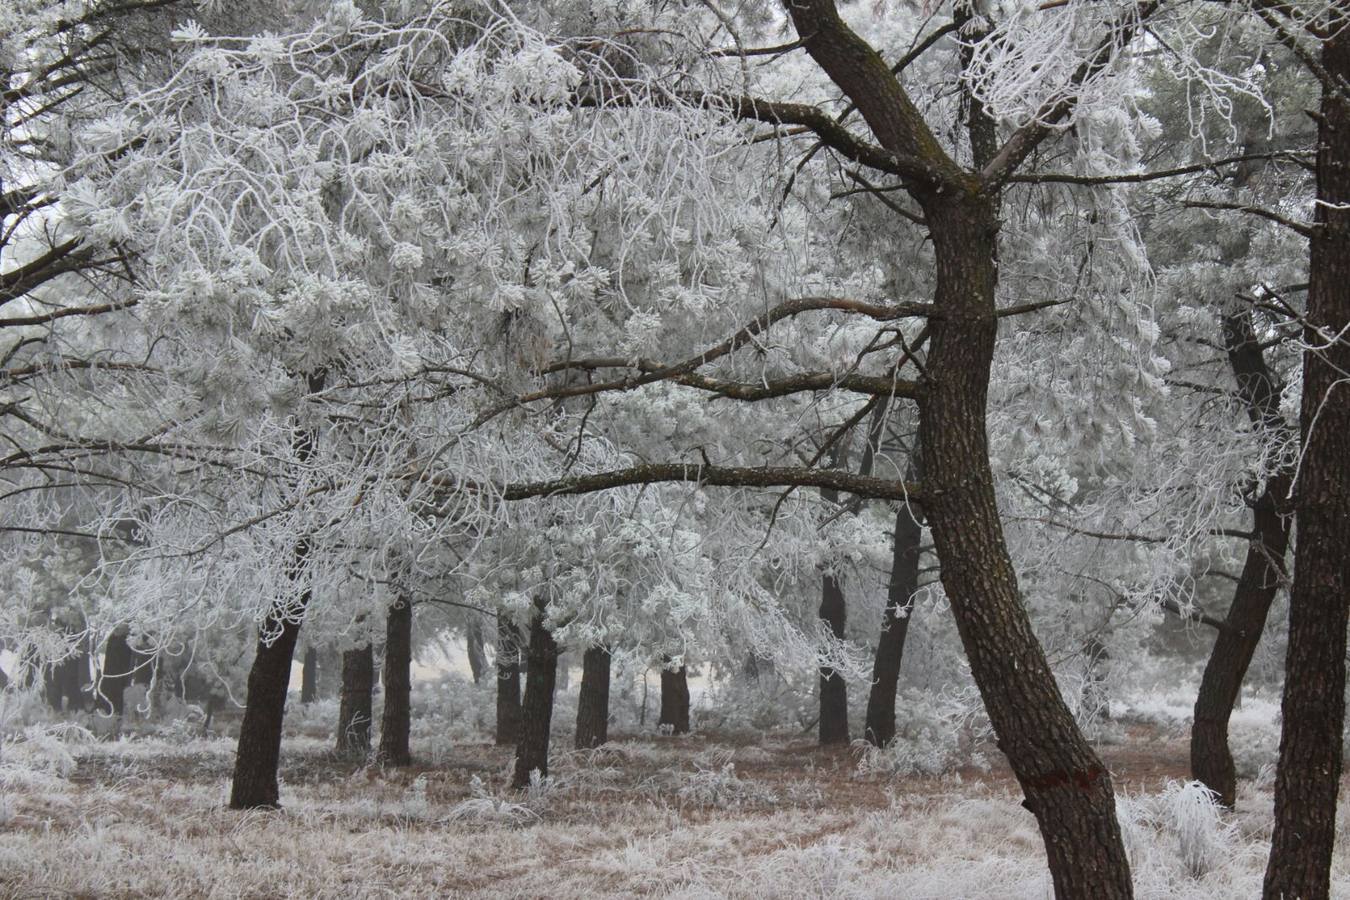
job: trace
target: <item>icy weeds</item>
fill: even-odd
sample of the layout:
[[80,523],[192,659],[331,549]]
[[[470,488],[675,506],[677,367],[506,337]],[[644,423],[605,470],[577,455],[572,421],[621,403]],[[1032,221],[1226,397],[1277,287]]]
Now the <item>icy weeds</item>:
[[[1049,882],[1035,821],[997,778],[858,778],[845,757],[812,757],[787,744],[742,748],[689,741],[622,741],[591,751],[558,754],[552,777],[522,795],[505,789],[509,752],[485,746],[461,746],[457,765],[392,773],[335,764],[321,741],[288,738],[282,812],[241,814],[224,809],[230,741],[224,739],[89,741],[83,735],[36,731],[6,742],[0,760],[0,896],[478,896],[830,897],[1007,898],[1048,896]],[[1269,791],[1246,788],[1237,813],[1221,815],[1201,788],[1175,781],[1149,792],[1122,793],[1119,807],[1140,898],[1202,898],[1252,895],[1259,890],[1270,820]],[[1350,852],[1341,849],[1336,860],[1337,885],[1350,890]]]

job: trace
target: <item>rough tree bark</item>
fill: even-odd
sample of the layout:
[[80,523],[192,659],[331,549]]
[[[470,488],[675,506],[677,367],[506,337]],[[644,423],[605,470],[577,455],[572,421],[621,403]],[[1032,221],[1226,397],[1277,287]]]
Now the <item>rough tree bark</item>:
[[[1230,808],[1235,805],[1236,771],[1228,744],[1228,726],[1247,670],[1262,636],[1271,604],[1286,576],[1285,562],[1292,524],[1288,496],[1293,476],[1292,461],[1281,466],[1267,481],[1261,493],[1252,500],[1254,538],[1249,542],[1244,565],[1224,624],[1218,634],[1203,675],[1195,705],[1190,747],[1192,776],[1216,793],[1221,803]],[[1223,316],[1222,323],[1224,341],[1240,395],[1255,426],[1281,443],[1293,438],[1278,408],[1283,385],[1267,366],[1259,340],[1252,327],[1250,312]]]
[[500,746],[516,744],[520,738],[521,708],[520,680],[522,641],[517,627],[504,616],[499,614],[496,656],[496,669],[497,673],[495,743]]
[[[881,56],[842,21],[832,0],[794,0],[787,8],[806,51],[855,105],[884,149],[890,152],[911,196],[920,204],[929,229],[936,261],[935,316],[929,318],[929,351],[918,399],[926,513],[942,569],[942,580],[965,651],[998,739],[1041,829],[1056,895],[1061,898],[1124,898],[1133,895],[1128,861],[1116,816],[1111,778],[1064,703],[1022,601],[998,514],[986,432],[987,393],[998,325],[996,299],[1000,188],[1004,178],[1052,131],[1047,125],[1067,115],[1073,104],[1057,104],[998,148],[996,130],[975,96],[966,95],[970,139],[978,174],[967,173],[947,155]],[[1110,59],[1110,47],[1103,47],[1101,66]]]
[[1315,900],[1329,896],[1331,859],[1336,835],[1336,807],[1342,764],[1347,619],[1350,615],[1350,556],[1344,544],[1350,529],[1350,455],[1345,446],[1350,430],[1350,350],[1350,101],[1343,86],[1350,80],[1350,30],[1344,28],[1350,5],[1340,1],[1331,8],[1340,19],[1322,42],[1321,66],[1332,83],[1323,85],[1318,126],[1315,227],[1311,240],[1300,422],[1302,456],[1295,487],[1297,531],[1283,700],[1283,726],[1275,790],[1275,822],[1263,896]]
[[131,680],[134,663],[133,652],[128,640],[129,631],[124,625],[114,629],[107,639],[101,677],[98,690],[100,711],[119,717],[123,715],[125,691]]
[[406,766],[411,764],[410,743],[410,707],[413,611],[410,599],[403,598],[396,601],[388,610],[386,624],[385,662],[382,671],[384,698],[378,757],[383,764],[390,766]]
[[[274,808],[279,806],[277,775],[284,713],[292,660],[300,629],[300,622],[273,609],[260,634],[265,635],[274,630],[276,637],[269,643],[260,636],[248,678],[246,706],[239,736],[230,803],[231,809]],[[297,561],[305,559],[309,551],[308,541],[301,539],[294,551]],[[306,590],[299,599],[302,609],[308,602],[310,593]]]
[[590,749],[606,743],[608,739],[609,701],[611,677],[611,655],[608,649],[601,647],[587,648],[583,656],[583,670],[578,703],[575,742],[576,749]]
[[369,752],[372,717],[372,695],[374,683],[374,655],[372,646],[368,643],[364,646],[344,651],[342,657],[342,682],[335,745],[336,752],[341,756],[363,757]]
[[317,700],[318,692],[318,652],[312,644],[305,647],[303,658],[301,697],[302,704],[311,704]]
[[484,646],[483,626],[479,614],[473,613],[466,628],[466,650],[472,678],[475,685],[480,684],[488,669],[488,664]]
[[[231,809],[272,808],[279,806],[277,776],[286,698],[293,658],[304,613],[311,596],[309,588],[298,590],[292,603],[283,605],[274,603],[262,625],[247,684],[246,707],[240,729],[229,805]],[[310,430],[299,430],[294,439],[297,459],[302,465],[312,459],[316,450],[317,434]],[[310,554],[309,539],[300,538],[292,553],[292,571],[298,580]],[[307,375],[306,382],[311,394],[323,389],[325,377],[321,371]]]
[[864,737],[873,746],[883,747],[894,738],[896,726],[896,701],[898,685],[908,627],[911,598],[918,589],[922,534],[922,513],[917,504],[901,505],[897,511],[894,528],[892,566],[888,583],[888,596],[875,657],[866,715]]
[[550,733],[559,649],[545,623],[545,602],[541,598],[536,600],[536,609],[531,623],[527,655],[527,668],[525,694],[521,709],[521,721],[512,786],[518,790],[529,786],[532,771],[538,771],[541,778],[547,776]]
[[677,670],[661,669],[661,703],[658,726],[669,726],[672,734],[687,734],[690,730],[690,695],[687,678],[687,667],[682,665]]
[[[819,707],[818,736],[820,745],[847,744],[850,739],[849,731],[847,685],[842,675],[832,667],[820,666],[818,675]],[[847,608],[841,577],[827,572],[822,577],[822,591],[818,617],[835,641],[842,641],[845,635]]]

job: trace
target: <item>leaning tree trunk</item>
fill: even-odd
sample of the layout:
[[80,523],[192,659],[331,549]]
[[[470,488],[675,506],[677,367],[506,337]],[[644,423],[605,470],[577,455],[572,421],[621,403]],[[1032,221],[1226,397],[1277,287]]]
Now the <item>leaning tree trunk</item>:
[[[292,660],[300,629],[300,622],[290,617],[283,617],[274,609],[262,627],[253,663],[248,676],[246,705],[239,736],[230,803],[231,809],[274,808],[280,805],[277,778],[283,721]],[[296,559],[302,559],[308,554],[308,542],[302,539],[295,550]],[[305,590],[300,599],[301,608],[308,604],[309,592]],[[275,634],[270,643],[262,636]]]
[[888,586],[888,596],[875,658],[867,709],[864,735],[867,742],[882,748],[894,738],[896,727],[896,697],[911,609],[911,600],[918,589],[922,534],[922,513],[917,504],[913,503],[898,508],[894,526],[892,566]]
[[[1300,423],[1302,453],[1295,490],[1297,530],[1282,711],[1283,727],[1275,789],[1275,822],[1263,896],[1315,900],[1329,896],[1331,859],[1336,836],[1336,811],[1342,764],[1347,619],[1350,615],[1350,556],[1344,543],[1350,531],[1350,456],[1345,443],[1350,431],[1350,236],[1350,100],[1342,87],[1350,77],[1350,33],[1339,20],[1322,44],[1322,65],[1331,83],[1323,85],[1318,125],[1316,226],[1311,241]],[[1346,2],[1332,5],[1339,17],[1350,14]]]
[[[293,658],[303,617],[312,594],[307,587],[298,591],[293,603],[282,605],[274,603],[261,626],[254,660],[248,677],[245,712],[241,723],[229,806],[233,809],[277,808],[279,796],[277,778],[286,698]],[[293,438],[297,460],[303,465],[313,458],[318,434],[304,429]],[[292,553],[291,572],[298,581],[310,555],[309,539],[300,538]],[[310,394],[322,390],[325,377],[321,372],[309,374],[306,379]]]
[[[1268,480],[1262,493],[1253,502],[1253,537],[1248,546],[1245,562],[1223,627],[1219,631],[1204,672],[1195,706],[1190,748],[1192,777],[1209,787],[1227,808],[1235,805],[1236,771],[1228,744],[1228,727],[1246,672],[1263,633],[1269,609],[1285,576],[1285,562],[1292,523],[1286,499],[1293,477],[1292,462],[1284,462]],[[1223,335],[1238,388],[1254,426],[1278,442],[1287,442],[1292,438],[1278,408],[1283,387],[1267,366],[1248,313],[1223,317]]]
[[[934,313],[928,320],[929,350],[918,398],[925,509],[941,567],[941,577],[969,663],[1002,749],[1023,789],[1026,806],[1038,820],[1057,897],[1102,900],[1131,897],[1132,886],[1110,778],[1065,704],[1022,601],[998,513],[986,431],[987,395],[998,324],[996,301],[1000,181],[1054,129],[1026,125],[999,151],[995,124],[984,112],[977,95],[965,95],[974,161],[991,174],[967,172],[947,155],[885,60],[842,20],[833,0],[795,0],[785,6],[807,53],[856,106],[880,144],[904,167],[904,185],[922,208],[932,242],[936,266]],[[1071,101],[1056,108],[1050,118],[1058,122],[1073,108]],[[1110,47],[1104,44],[1099,59],[1109,59]]]
[[924,389],[919,399],[921,456],[925,482],[925,510],[941,566],[941,577],[975,681],[1002,749],[1023,790],[1026,807],[1037,817],[1057,898],[1122,898],[1132,896],[1129,866],[1116,816],[1111,777],[1089,744],[1062,697],[1022,600],[999,518],[986,434],[987,393],[997,328],[995,300],[998,219],[991,201],[975,191],[963,197],[929,197],[925,207],[937,259],[936,305],[942,315],[928,321],[931,334]]
[[[847,686],[842,674],[832,667],[823,665],[819,669],[819,741],[821,745],[846,744],[850,741],[849,732]],[[818,612],[819,620],[836,642],[844,640],[846,621],[846,601],[840,577],[826,572],[822,577],[822,597]]]
[[541,599],[536,601],[536,610],[531,624],[527,655],[527,675],[512,786],[520,790],[530,785],[532,772],[538,771],[540,778],[547,776],[550,733],[559,649],[545,623],[545,602]]
[[308,645],[305,649],[303,657],[301,696],[301,703],[307,705],[316,701],[318,694],[318,651],[313,645]]
[[133,664],[133,652],[128,641],[128,630],[123,626],[113,630],[106,641],[103,666],[98,689],[100,711],[108,712],[117,717],[123,716],[125,690],[130,683]]
[[611,655],[608,649],[601,647],[587,648],[583,656],[583,670],[578,703],[575,742],[576,749],[590,749],[606,743],[608,739],[608,724],[611,675]]
[[687,678],[687,667],[682,665],[678,670],[661,669],[661,703],[658,726],[669,726],[671,734],[685,734],[690,732],[690,695]]
[[372,717],[372,695],[374,683],[374,656],[372,646],[368,643],[362,647],[344,651],[342,657],[342,683],[336,737],[336,751],[340,756],[363,757],[369,752]]
[[410,705],[413,613],[410,598],[397,599],[388,611],[386,625],[385,661],[382,673],[384,700],[378,756],[381,762],[390,766],[406,766],[411,764],[410,745]]
[[497,673],[495,743],[500,746],[513,745],[519,741],[522,714],[520,680],[522,641],[517,627],[503,614],[499,613],[496,658],[496,669]]

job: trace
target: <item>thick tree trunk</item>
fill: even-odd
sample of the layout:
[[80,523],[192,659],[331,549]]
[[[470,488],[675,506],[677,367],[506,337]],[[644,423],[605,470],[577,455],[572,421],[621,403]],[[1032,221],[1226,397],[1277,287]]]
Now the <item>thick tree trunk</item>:
[[340,756],[363,757],[369,752],[372,717],[372,695],[374,684],[374,655],[372,647],[368,642],[365,646],[344,651],[342,657],[342,683],[335,746],[336,751]]
[[313,645],[307,645],[304,652],[303,661],[301,696],[301,703],[307,705],[316,701],[318,696],[318,651]]
[[576,749],[587,749],[597,747],[607,742],[611,672],[611,654],[605,647],[587,648],[583,656],[583,670],[578,703],[575,743]]
[[[819,707],[818,736],[820,745],[847,744],[850,739],[849,732],[847,686],[843,676],[830,666],[821,666],[819,670]],[[837,641],[843,641],[846,624],[846,602],[841,578],[832,574],[825,574],[822,578],[822,597],[818,612],[819,619],[832,637]]]
[[529,785],[532,772],[537,771],[541,777],[547,776],[550,734],[559,651],[551,633],[545,625],[545,604],[539,599],[531,626],[528,646],[526,683],[512,786],[521,790]]
[[899,678],[910,617],[911,600],[918,588],[922,538],[922,514],[916,503],[898,508],[894,527],[892,567],[888,585],[888,597],[875,657],[865,723],[865,739],[874,746],[883,747],[894,738],[896,726],[896,701]]
[[658,726],[669,726],[671,734],[687,734],[690,730],[690,695],[687,678],[687,667],[682,666],[677,670],[661,669],[661,703]]
[[520,678],[522,643],[518,628],[503,615],[499,613],[496,658],[496,669],[497,673],[495,743],[500,746],[513,745],[519,741],[522,715]]
[[[276,628],[280,632],[270,644],[259,639],[247,683],[247,700],[239,736],[230,803],[231,809],[274,808],[280,805],[277,777],[286,698],[293,656],[300,629],[300,623],[289,619],[279,622],[275,611],[263,627],[262,634]],[[296,551],[297,557],[303,559],[308,552],[308,543],[302,539]],[[213,694],[208,700],[208,724],[215,703]],[[303,607],[309,599],[307,591],[301,599]]]
[[474,612],[466,628],[466,650],[472,678],[475,685],[480,684],[488,669],[488,664],[484,646],[484,639],[482,622],[480,616]]
[[[1311,242],[1300,423],[1302,456],[1295,490],[1297,531],[1283,702],[1283,727],[1275,789],[1275,822],[1263,896],[1315,900],[1329,896],[1331,859],[1336,835],[1336,810],[1342,763],[1347,619],[1350,615],[1350,556],[1344,543],[1350,531],[1350,454],[1345,445],[1350,426],[1350,308],[1350,102],[1342,87],[1350,77],[1350,33],[1339,20],[1322,45],[1322,65],[1333,84],[1324,84],[1318,125],[1316,229]],[[1332,8],[1342,17],[1348,13],[1343,3]]]
[[[986,430],[987,393],[998,324],[996,302],[999,185],[962,169],[950,158],[879,54],[843,22],[833,0],[795,0],[786,7],[807,53],[856,106],[879,143],[905,166],[905,186],[923,209],[936,258],[935,316],[928,318],[929,350],[919,398],[921,457],[925,481],[925,510],[941,566],[942,580],[971,669],[1000,743],[1041,829],[1057,897],[1102,900],[1131,897],[1132,886],[1109,774],[1089,745],[1062,698],[1022,601],[997,510]],[[998,133],[976,97],[967,94],[971,143],[976,166],[992,166]],[[1051,131],[1021,130],[992,174],[1000,175],[1015,166]]]
[[107,639],[101,677],[99,683],[99,710],[119,717],[123,714],[125,689],[131,682],[133,664],[133,652],[127,639],[128,631],[124,626],[113,630]]
[[937,305],[943,316],[928,321],[931,335],[924,390],[919,401],[921,457],[925,481],[925,510],[941,565],[941,576],[972,671],[1002,749],[1025,793],[1024,805],[1038,818],[1057,897],[1102,900],[1132,896],[1129,867],[1118,823],[1110,775],[1087,741],[1061,695],[1022,601],[997,509],[985,426],[988,384],[997,328],[995,309],[997,215],[989,200],[975,193],[962,197],[930,197],[925,206],[937,257]]
[[410,706],[413,614],[410,600],[405,598],[395,602],[388,610],[386,628],[385,662],[382,671],[382,681],[384,688],[384,702],[378,758],[387,766],[405,766],[411,764],[410,745]]
[[[1285,562],[1292,523],[1286,499],[1293,477],[1292,464],[1286,464],[1269,479],[1263,491],[1252,503],[1254,539],[1250,540],[1243,569],[1225,621],[1225,628],[1220,629],[1202,678],[1195,706],[1190,748],[1192,776],[1217,794],[1221,803],[1231,808],[1235,805],[1236,773],[1228,742],[1228,727],[1247,670],[1264,631],[1268,612],[1285,575]],[[1233,373],[1253,424],[1277,441],[1288,441],[1291,435],[1278,410],[1282,386],[1266,365],[1259,340],[1251,326],[1250,313],[1223,317],[1223,333]]]

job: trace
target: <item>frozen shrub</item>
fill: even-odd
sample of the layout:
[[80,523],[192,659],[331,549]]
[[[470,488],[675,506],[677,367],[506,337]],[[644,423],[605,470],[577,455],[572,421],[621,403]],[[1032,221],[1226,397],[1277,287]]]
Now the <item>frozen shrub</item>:
[[18,737],[0,744],[0,762],[6,765],[66,778],[75,770],[77,763],[70,746],[91,743],[95,736],[87,729],[75,723],[56,723],[48,725],[36,725],[25,728]]
[[718,769],[697,768],[695,772],[683,775],[683,782],[675,792],[683,802],[721,809],[738,808],[745,806],[771,806],[778,801],[777,795],[766,787],[755,782],[739,778],[736,774],[734,763],[728,761]]
[[1231,838],[1231,829],[1222,822],[1217,794],[1195,780],[1182,783],[1170,783],[1157,800],[1165,810],[1167,819],[1177,835],[1182,862],[1192,877],[1201,878],[1218,862]]
[[987,720],[963,698],[935,697],[915,691],[905,691],[897,708],[896,736],[886,747],[878,748],[862,741],[855,742],[854,746],[859,755],[857,770],[860,775],[938,775],[966,766],[987,770],[988,762],[978,748],[988,732]]
[[479,777],[473,776],[470,785],[471,797],[453,806],[446,817],[449,822],[489,825],[493,824],[519,826],[537,823],[542,817],[527,805],[518,804],[495,796],[490,793]]

